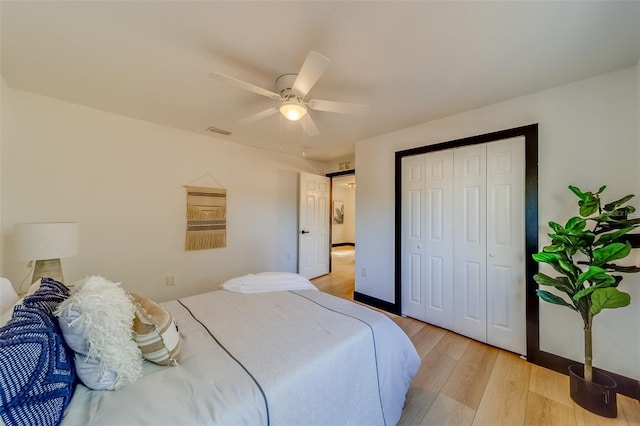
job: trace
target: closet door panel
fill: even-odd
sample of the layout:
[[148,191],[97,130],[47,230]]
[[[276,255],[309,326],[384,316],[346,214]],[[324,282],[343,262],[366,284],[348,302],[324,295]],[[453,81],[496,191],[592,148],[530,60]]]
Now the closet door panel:
[[401,264],[402,290],[402,314],[408,316],[425,321],[426,302],[424,281],[425,271],[425,202],[425,154],[402,158],[402,224],[401,228],[402,250]]
[[425,247],[426,263],[425,285],[426,289],[426,321],[437,326],[450,329],[453,325],[453,207],[453,150],[447,150],[427,154],[425,163],[426,171],[425,187],[426,191],[426,243]]
[[454,150],[454,192],[453,215],[454,219],[453,242],[455,250],[453,258],[454,278],[453,284],[454,300],[454,331],[480,341],[486,341],[486,174],[486,145],[473,145]]
[[523,138],[515,138],[487,144],[487,328],[487,343],[521,354],[526,354],[525,294],[524,193],[524,143]]

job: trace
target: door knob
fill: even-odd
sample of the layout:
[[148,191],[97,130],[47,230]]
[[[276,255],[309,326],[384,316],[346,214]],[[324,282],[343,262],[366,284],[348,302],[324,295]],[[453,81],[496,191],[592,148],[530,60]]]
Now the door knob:
[[301,234],[307,234],[311,232],[309,231],[303,230],[302,229]]
[[489,257],[495,257],[496,256],[495,253],[491,252],[489,253]]

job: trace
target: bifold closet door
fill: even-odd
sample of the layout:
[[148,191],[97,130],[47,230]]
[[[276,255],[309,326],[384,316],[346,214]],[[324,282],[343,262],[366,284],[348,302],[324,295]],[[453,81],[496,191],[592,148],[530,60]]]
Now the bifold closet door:
[[402,219],[401,238],[402,314],[442,327],[484,342],[522,354],[526,354],[524,255],[524,144],[521,137],[485,144],[473,145],[402,158]]
[[453,263],[454,323],[454,331],[480,341],[486,342],[486,255],[486,220],[487,216],[486,205],[486,146],[482,144],[463,147],[454,150],[454,192],[453,215],[454,220],[453,243],[455,251]]
[[487,143],[487,292],[487,343],[521,354],[526,354],[525,277],[525,207],[524,168],[525,160],[523,137]]
[[521,354],[526,354],[525,294],[524,195],[524,143],[521,137],[456,149],[454,155],[454,324],[452,330],[480,341]]
[[402,290],[402,314],[419,320],[426,321],[426,303],[425,298],[426,290],[423,284],[425,249],[425,239],[424,234],[425,224],[425,154],[402,158],[401,192],[402,196],[401,203],[402,216],[401,227],[401,248],[402,254],[401,258]]
[[402,300],[403,314],[444,328],[453,329],[453,236],[453,149],[426,154],[404,157],[402,165],[402,209],[403,213],[402,228]]

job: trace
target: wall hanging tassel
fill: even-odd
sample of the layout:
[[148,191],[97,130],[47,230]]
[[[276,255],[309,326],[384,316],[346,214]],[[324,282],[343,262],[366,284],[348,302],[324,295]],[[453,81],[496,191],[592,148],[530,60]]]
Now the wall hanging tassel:
[[185,250],[187,251],[226,247],[226,189],[222,188],[213,188],[185,185],[187,192],[187,226],[185,244]]

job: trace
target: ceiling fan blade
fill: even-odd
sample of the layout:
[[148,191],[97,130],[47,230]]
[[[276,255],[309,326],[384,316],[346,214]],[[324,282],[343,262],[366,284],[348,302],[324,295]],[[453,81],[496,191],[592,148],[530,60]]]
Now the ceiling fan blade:
[[310,51],[304,62],[292,87],[294,91],[302,95],[303,97],[307,95],[310,90],[329,66],[330,60],[322,55],[314,51]]
[[221,80],[233,85],[242,89],[247,90],[266,97],[277,100],[282,100],[279,94],[243,81],[226,75],[221,73],[215,72],[211,72],[209,75],[210,78]]
[[360,116],[366,116],[369,110],[368,105],[341,102],[313,99],[308,102],[308,106],[313,110],[323,111]]
[[251,123],[265,118],[272,115],[276,113],[278,113],[278,109],[274,107],[270,108],[262,111],[244,118],[238,121],[238,123],[243,124]]
[[304,131],[307,136],[316,136],[320,133],[315,123],[312,119],[308,113],[303,119],[299,121]]

